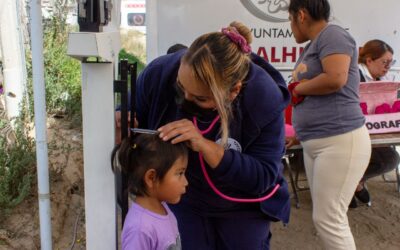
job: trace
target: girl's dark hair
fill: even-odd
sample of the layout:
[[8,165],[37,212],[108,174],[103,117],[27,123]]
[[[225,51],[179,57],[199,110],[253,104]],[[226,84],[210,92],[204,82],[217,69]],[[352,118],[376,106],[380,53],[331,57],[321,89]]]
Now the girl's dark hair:
[[117,157],[122,173],[128,175],[128,184],[129,192],[138,196],[146,196],[148,194],[144,180],[145,173],[150,169],[155,169],[157,179],[162,181],[165,175],[179,157],[187,157],[187,148],[184,143],[173,144],[168,141],[166,142],[159,138],[157,134],[152,135],[148,134],[139,134],[134,135],[134,139],[128,138],[124,139],[121,144],[114,149],[112,155],[113,170],[115,171],[115,157]]
[[376,39],[375,40],[371,40],[365,43],[363,47],[361,49],[359,55],[358,63],[366,64],[367,57],[368,58],[372,58],[370,59],[375,60],[381,57],[388,51],[392,54],[394,53],[392,48],[386,43],[383,41]]
[[292,15],[296,16],[300,9],[306,9],[309,14],[315,21],[323,20],[328,21],[330,16],[330,5],[328,1],[329,0],[290,0],[290,4],[289,5],[288,10]]

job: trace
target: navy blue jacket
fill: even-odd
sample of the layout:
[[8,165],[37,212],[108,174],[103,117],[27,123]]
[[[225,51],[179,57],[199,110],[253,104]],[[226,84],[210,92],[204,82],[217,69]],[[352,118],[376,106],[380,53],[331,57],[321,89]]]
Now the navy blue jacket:
[[[218,182],[222,192],[234,197],[261,197],[270,192],[276,184],[282,185],[273,197],[253,207],[267,215],[272,221],[281,220],[286,223],[289,219],[290,205],[289,195],[286,181],[282,176],[282,164],[281,160],[285,150],[284,129],[284,111],[290,99],[286,84],[280,73],[258,55],[252,54],[252,61],[248,75],[244,81],[245,86],[234,102],[236,107],[230,126],[229,137],[234,139],[241,144],[242,152],[231,149],[226,150],[218,167],[213,170],[209,169],[214,180]],[[174,87],[181,58],[185,50],[160,57],[151,62],[138,77],[136,97],[137,117],[140,127],[144,128],[155,129],[167,123],[177,119],[177,106],[175,102],[176,91]],[[193,182],[188,178],[190,190],[197,189],[202,191],[202,197],[194,197],[189,195],[190,199],[216,199],[213,193],[203,195],[204,186],[195,187],[197,182]],[[188,167],[189,176],[192,168]],[[228,202],[220,200],[221,204]],[[227,206],[227,211],[232,207]],[[248,209],[248,205],[242,207]]]

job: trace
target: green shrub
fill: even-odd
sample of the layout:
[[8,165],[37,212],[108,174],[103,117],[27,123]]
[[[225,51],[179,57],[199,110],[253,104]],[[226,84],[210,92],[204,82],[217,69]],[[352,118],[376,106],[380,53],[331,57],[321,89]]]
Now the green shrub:
[[127,59],[129,63],[133,63],[137,62],[138,67],[137,70],[137,74],[139,74],[144,69],[145,65],[139,58],[132,54],[127,52],[125,49],[122,49],[119,54],[119,59]]
[[[74,119],[81,120],[81,73],[80,62],[70,57],[66,54],[67,50],[67,40],[68,32],[71,31],[71,28],[60,23],[60,21],[53,18],[44,27],[44,60],[45,82],[46,104],[47,112],[50,114],[58,114],[65,115],[69,117],[74,117]],[[28,82],[29,90],[30,108],[33,109],[32,71],[31,58],[31,54],[28,52],[27,59]]]
[[128,53],[132,55],[135,55],[135,59],[136,58],[142,62],[146,62],[146,36],[144,33],[134,30],[127,30],[121,29],[120,33],[121,37],[121,44],[123,49]]
[[4,114],[0,118],[0,128],[1,132],[0,137],[0,215],[3,215],[8,209],[12,208],[21,202],[30,192],[31,185],[33,180],[35,161],[35,152],[34,141],[27,134],[27,132],[24,128],[25,121],[21,118],[17,119],[14,124],[14,130],[11,129],[10,122],[4,118]]

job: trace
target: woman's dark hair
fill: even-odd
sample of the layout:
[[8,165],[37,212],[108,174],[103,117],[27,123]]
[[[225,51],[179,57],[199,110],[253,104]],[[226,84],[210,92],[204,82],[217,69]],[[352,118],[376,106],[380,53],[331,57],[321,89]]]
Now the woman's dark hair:
[[290,0],[290,4],[289,5],[288,10],[292,15],[296,16],[300,9],[306,9],[309,14],[315,21],[323,20],[328,21],[330,16],[330,5],[328,1],[329,0]]
[[167,53],[168,54],[174,53],[180,50],[188,48],[187,46],[179,43],[175,44],[168,48]]
[[394,53],[392,48],[386,43],[383,41],[376,39],[375,40],[371,40],[365,43],[363,47],[360,50],[359,56],[358,63],[366,64],[367,57],[368,58],[372,58],[370,59],[375,60],[381,57],[388,51],[392,54]]
[[121,144],[114,149],[112,155],[112,162],[114,172],[115,170],[115,157],[117,156],[121,171],[128,176],[128,184],[129,192],[138,196],[144,196],[148,195],[144,178],[146,172],[150,169],[155,169],[157,179],[162,181],[165,175],[175,162],[175,161],[181,157],[187,157],[187,148],[184,143],[173,144],[168,141],[164,141],[159,138],[158,134],[135,134],[133,140],[129,138],[124,139]]

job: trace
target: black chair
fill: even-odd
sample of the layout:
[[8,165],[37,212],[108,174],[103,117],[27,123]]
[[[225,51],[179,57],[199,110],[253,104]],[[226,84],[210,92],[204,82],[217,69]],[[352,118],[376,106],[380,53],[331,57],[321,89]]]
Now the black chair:
[[296,204],[296,208],[300,208],[300,203],[298,193],[300,191],[308,190],[310,189],[306,186],[300,186],[299,182],[304,181],[299,179],[300,175],[301,172],[304,171],[304,161],[301,149],[295,149],[291,150],[288,150],[282,160],[282,162],[284,166],[288,171],[288,173],[293,192],[293,194]]

